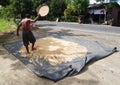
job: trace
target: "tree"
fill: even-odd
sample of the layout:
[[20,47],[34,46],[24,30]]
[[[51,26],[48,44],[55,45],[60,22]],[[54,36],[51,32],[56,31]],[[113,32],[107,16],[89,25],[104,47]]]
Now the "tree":
[[51,0],[50,5],[50,16],[55,18],[60,17],[64,15],[64,10],[66,9],[66,5],[65,0],[56,0],[58,1],[54,0]]
[[0,5],[5,6],[9,5],[10,3],[10,1],[8,0],[0,0]]
[[[87,12],[87,8],[89,4],[89,0],[67,0],[65,1],[69,4],[67,4],[67,9],[65,10],[65,14],[70,14],[69,15],[72,13],[74,15],[78,16],[78,20],[80,20],[80,15],[85,15]],[[71,10],[70,11],[70,9],[71,9]],[[66,13],[66,12],[67,12],[68,13]]]
[[81,14],[85,14],[87,10],[87,8],[89,4],[89,0],[69,0],[70,3],[68,4],[67,8],[71,8],[74,13],[78,16]]

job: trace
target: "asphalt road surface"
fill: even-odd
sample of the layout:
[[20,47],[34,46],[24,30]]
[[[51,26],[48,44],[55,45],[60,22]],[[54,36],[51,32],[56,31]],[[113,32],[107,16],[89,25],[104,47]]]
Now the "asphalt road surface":
[[70,23],[62,22],[55,22],[43,21],[39,21],[35,24],[42,26],[58,27],[64,27],[65,30],[65,28],[68,29],[77,29],[87,31],[95,32],[99,32],[111,34],[118,34],[119,36],[120,32],[120,27],[118,27],[107,25],[100,25],[86,24]]

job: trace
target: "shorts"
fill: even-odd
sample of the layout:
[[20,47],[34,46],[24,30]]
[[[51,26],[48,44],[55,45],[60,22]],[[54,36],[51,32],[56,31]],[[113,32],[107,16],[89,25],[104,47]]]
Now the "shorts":
[[24,46],[28,46],[30,41],[30,43],[35,43],[36,40],[32,32],[30,31],[25,31],[27,32],[23,32],[22,35],[23,42]]

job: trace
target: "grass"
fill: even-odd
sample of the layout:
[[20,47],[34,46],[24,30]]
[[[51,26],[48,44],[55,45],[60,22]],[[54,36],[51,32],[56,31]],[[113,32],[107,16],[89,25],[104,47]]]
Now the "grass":
[[5,19],[0,19],[0,32],[9,30],[13,30],[14,29],[16,25],[13,21],[9,21]]
[[9,33],[5,33],[8,32],[15,29],[16,28],[16,24],[12,21],[9,21],[5,19],[0,19],[0,45],[6,42],[9,37],[10,37],[10,34]]

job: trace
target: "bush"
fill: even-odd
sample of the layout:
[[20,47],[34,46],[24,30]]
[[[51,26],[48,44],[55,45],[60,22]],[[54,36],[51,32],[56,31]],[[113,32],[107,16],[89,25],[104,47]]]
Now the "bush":
[[12,30],[16,28],[16,24],[12,21],[11,21],[4,19],[0,19],[0,31]]

